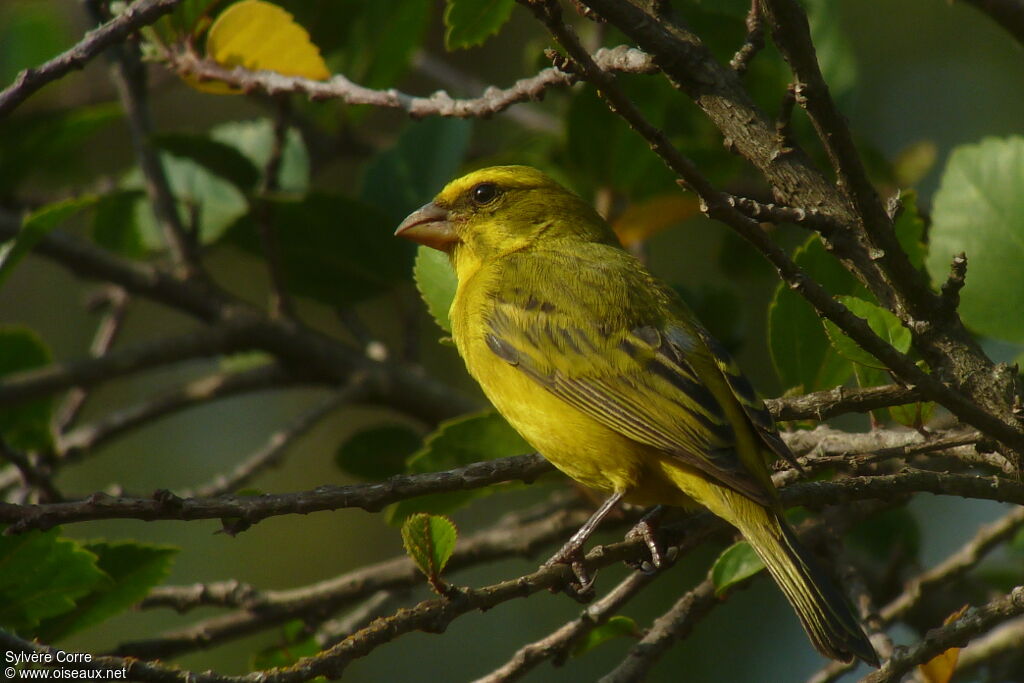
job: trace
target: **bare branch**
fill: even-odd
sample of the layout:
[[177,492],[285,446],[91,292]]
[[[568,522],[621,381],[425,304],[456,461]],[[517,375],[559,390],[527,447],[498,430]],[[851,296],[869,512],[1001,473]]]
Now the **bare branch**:
[[[240,67],[230,69],[189,52],[168,55],[169,63],[184,75],[191,75],[203,80],[214,80],[234,86],[247,92],[262,91],[272,95],[287,93],[303,94],[315,101],[337,99],[349,104],[362,104],[401,110],[413,117],[438,116],[465,118],[482,118],[498,113],[519,102],[541,99],[549,88],[570,86],[576,81],[572,75],[553,68],[544,69],[533,77],[521,79],[508,89],[488,88],[480,98],[454,99],[446,91],[438,91],[429,97],[415,97],[394,89],[375,90],[355,84],[343,75],[337,74],[326,82],[282,75],[271,71],[250,71]],[[593,57],[608,70],[635,73],[653,73],[657,70],[649,56],[639,50],[624,46],[601,48]]]
[[968,4],[972,5],[985,14],[1016,38],[1018,42],[1024,45],[1024,3],[1020,0],[963,0]]
[[783,421],[812,419],[822,421],[836,416],[853,412],[864,413],[880,408],[908,404],[922,399],[919,391],[898,385],[889,385],[880,387],[852,388],[840,386],[832,389],[791,397],[781,397],[764,401],[776,420]]
[[[100,304],[107,308],[95,333],[90,349],[90,355],[97,357],[107,355],[123,323],[127,308],[128,298],[123,289],[112,287],[106,289],[101,295]],[[68,392],[59,408],[54,411],[53,425],[55,433],[60,437],[76,419],[89,393],[79,387],[74,387]]]
[[[249,586],[232,581],[179,587],[157,587],[141,604],[141,608],[170,607],[182,612],[201,606],[237,607],[241,611],[204,620],[182,630],[152,640],[123,644],[118,651],[123,654],[167,658],[247,635],[294,618],[313,619],[327,617],[355,601],[381,591],[401,590],[421,585],[424,577],[406,555],[363,567],[312,585],[282,591],[258,591]],[[504,558],[520,556],[531,557],[543,547],[567,536],[587,519],[589,511],[543,505],[546,513],[535,519],[530,510],[508,514],[492,528],[461,539],[445,571],[451,573],[460,569]]]
[[956,669],[957,675],[961,677],[968,677],[978,668],[998,656],[1011,653],[1019,656],[1021,651],[1021,645],[1024,641],[1024,617],[1018,617],[993,629],[985,635],[974,640],[961,650]]
[[[112,76],[127,118],[132,144],[143,179],[144,188],[152,209],[153,216],[166,244],[175,271],[184,277],[200,277],[202,273],[199,262],[196,239],[186,231],[161,158],[153,141],[153,127],[147,102],[146,72],[136,45],[126,40],[123,44],[112,44],[108,50],[114,65]],[[84,3],[96,21],[102,21],[107,15],[97,0],[88,0]]]
[[[807,299],[823,317],[830,320],[906,382],[916,387],[928,398],[939,402],[959,417],[1019,451],[1024,451],[1024,434],[1018,426],[1007,422],[981,408],[964,395],[917,367],[911,359],[880,338],[863,319],[853,314],[794,263],[790,257],[761,230],[760,226],[730,205],[727,197],[716,189],[697,169],[693,163],[678,151],[664,133],[652,125],[616,84],[613,75],[601,69],[581,46],[573,30],[562,22],[559,7],[548,0],[519,0],[535,13],[567,51],[583,78],[595,85],[612,110],[619,115],[651,145],[652,150],[701,197],[706,215],[729,225],[761,251],[777,269],[783,280]],[[605,3],[592,0],[594,6]]]
[[213,497],[235,492],[249,482],[264,470],[279,464],[284,456],[295,441],[307,433],[325,417],[341,406],[358,399],[364,390],[364,377],[356,376],[347,386],[332,394],[310,410],[300,415],[290,424],[273,434],[264,446],[234,468],[231,473],[218,475],[214,480],[198,487],[194,490],[180,492],[181,497]]
[[172,11],[183,0],[139,0],[129,6],[124,13],[101,26],[87,33],[81,41],[65,52],[40,66],[20,72],[13,84],[0,93],[0,118],[6,116],[31,95],[48,83],[60,78],[74,69],[79,69],[107,48],[124,41],[127,36],[145,26],[153,23],[162,16]]
[[[300,380],[276,363],[269,363],[259,367],[239,372],[219,372],[192,381],[163,393],[158,393],[145,401],[119,410],[113,410],[91,423],[80,426],[60,438],[57,448],[61,461],[67,462],[75,460],[83,454],[138,427],[186,409],[243,393],[297,384]],[[4,482],[0,476],[0,487]]]
[[263,179],[255,212],[258,235],[271,282],[270,317],[284,316],[290,318],[295,318],[295,307],[287,289],[279,249],[279,242],[272,215],[272,206],[266,196],[279,190],[279,176],[289,125],[289,104],[286,96],[279,96],[275,98],[276,110],[273,131],[273,142],[269,158],[263,169]]
[[[319,383],[336,384],[345,382],[353,372],[362,371],[369,375],[369,400],[382,403],[432,423],[480,408],[480,404],[412,367],[375,361],[330,337],[285,319],[271,320],[262,312],[202,282],[178,279],[161,269],[128,261],[58,231],[53,231],[36,246],[36,252],[54,260],[80,276],[113,282],[128,290],[190,314],[206,322],[217,323],[223,320],[232,328],[247,328],[250,332],[243,348],[259,348],[272,354],[299,376]],[[17,235],[21,223],[9,213],[0,210],[0,241]],[[3,387],[0,383],[0,406],[5,402]]]
[[980,607],[970,609],[966,615],[952,623],[929,631],[921,642],[909,648],[898,649],[894,656],[883,664],[882,668],[863,678],[861,683],[895,683],[916,666],[928,661],[951,647],[963,647],[974,637],[991,629],[1001,623],[1024,614],[1024,586],[1017,586],[1008,594],[995,599]]
[[39,369],[21,372],[7,376],[0,384],[0,406],[44,396],[72,387],[87,388],[110,379],[154,367],[192,359],[208,357],[252,348],[251,329],[248,325],[224,325],[200,329],[180,336],[166,337],[142,343],[96,358],[89,358],[53,364]]
[[1011,539],[1016,532],[1024,525],[1024,507],[1016,507],[997,521],[984,525],[973,538],[943,561],[912,579],[903,592],[880,611],[880,615],[887,623],[899,619],[917,604],[933,588],[944,584],[970,571],[992,550]]
[[503,665],[486,675],[478,679],[473,683],[501,683],[517,680],[544,661],[552,659],[556,665],[561,664],[574,647],[594,629],[603,624],[658,575],[634,571],[604,596],[585,608],[579,617],[567,623],[547,636],[521,648]]
[[644,680],[655,662],[675,641],[685,638],[693,628],[694,624],[720,603],[715,593],[714,583],[709,576],[681,597],[669,611],[657,618],[641,641],[632,647],[627,656],[618,666],[600,679],[600,683],[630,683]]
[[51,505],[18,506],[4,503],[0,505],[0,521],[12,523],[6,533],[17,533],[34,528],[46,529],[66,522],[115,518],[149,520],[182,520],[236,518],[240,526],[250,525],[272,516],[307,513],[356,507],[375,512],[393,502],[421,495],[473,489],[496,483],[517,480],[530,482],[553,469],[541,456],[534,454],[486,461],[442,472],[416,475],[399,475],[380,483],[344,486],[324,486],[298,493],[253,496],[182,499],[167,491],[159,491],[151,498],[115,498],[99,493],[78,501]]

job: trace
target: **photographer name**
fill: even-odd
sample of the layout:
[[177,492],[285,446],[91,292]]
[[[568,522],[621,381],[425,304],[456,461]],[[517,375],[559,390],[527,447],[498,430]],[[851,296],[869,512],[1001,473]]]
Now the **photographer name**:
[[39,664],[68,663],[84,663],[91,662],[93,657],[90,653],[84,653],[66,652],[58,650],[54,652],[21,652],[7,651],[5,654],[5,661],[10,664],[26,664],[30,663]]

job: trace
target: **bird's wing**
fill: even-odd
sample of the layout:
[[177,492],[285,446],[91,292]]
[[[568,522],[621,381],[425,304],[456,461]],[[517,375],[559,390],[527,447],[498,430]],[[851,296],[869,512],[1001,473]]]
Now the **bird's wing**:
[[[571,405],[627,437],[673,455],[705,475],[761,503],[770,504],[770,487],[759,447],[749,448],[758,439],[775,448],[770,439],[778,440],[771,418],[727,354],[716,360],[717,344],[709,349],[709,336],[680,308],[679,315],[665,314],[664,304],[636,303],[636,286],[651,286],[651,282],[625,283],[624,292],[632,291],[633,297],[613,297],[615,311],[595,304],[594,293],[587,294],[587,274],[576,272],[572,283],[541,296],[518,286],[498,294],[486,323],[485,340],[492,352]],[[615,289],[620,284],[601,278],[603,285]],[[739,440],[746,438],[749,447],[741,448]]]

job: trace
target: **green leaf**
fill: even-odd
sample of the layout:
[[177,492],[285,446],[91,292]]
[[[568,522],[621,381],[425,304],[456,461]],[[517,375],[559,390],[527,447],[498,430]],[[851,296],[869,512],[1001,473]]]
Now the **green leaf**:
[[34,636],[47,642],[53,642],[98,623],[126,610],[147,595],[150,589],[162,581],[170,571],[177,549],[172,547],[123,542],[114,543],[102,542],[84,543],[85,549],[97,556],[97,567],[107,575],[107,580],[97,582],[89,593],[78,600],[74,610],[46,620],[34,631]]
[[[321,649],[316,640],[310,633],[310,629],[300,618],[284,624],[281,629],[283,642],[279,642],[257,651],[253,657],[251,668],[255,671],[261,671],[274,668],[291,666],[303,658],[312,656],[318,653]],[[328,681],[325,677],[319,676],[311,679],[311,683],[319,683]]]
[[[176,200],[178,213],[184,225],[190,228],[194,217],[198,227],[198,235],[202,245],[217,241],[232,224],[248,211],[248,202],[245,196],[232,184],[190,159],[180,158],[163,152],[160,157],[164,167],[172,193]],[[165,246],[162,233],[155,219],[150,202],[139,202],[136,206],[135,218],[144,246],[150,250],[162,250]],[[141,190],[146,185],[141,171],[136,167],[126,175],[122,182],[122,188],[130,190]]]
[[[23,402],[0,411],[0,434],[13,448],[28,450],[36,449],[44,450],[52,446],[51,422],[53,398],[48,397]],[[40,338],[29,328],[18,326],[0,327],[0,377],[48,365],[52,362],[51,352]]]
[[255,190],[261,178],[261,170],[245,155],[232,145],[203,136],[174,133],[157,136],[154,141],[157,146],[174,156],[194,161],[219,177],[232,183],[244,193],[250,193]]
[[764,564],[747,541],[740,541],[727,548],[716,560],[711,571],[711,577],[715,586],[716,595],[721,596],[732,586],[749,578],[763,569]]
[[913,190],[906,190],[901,193],[901,200],[904,208],[894,223],[894,230],[898,240],[913,267],[920,269],[924,267],[926,248],[923,241],[925,224],[917,208],[917,193]]
[[489,36],[497,33],[508,20],[515,4],[515,0],[447,0],[444,16],[445,31],[445,46],[449,51],[483,44]]
[[92,235],[95,242],[99,245],[125,257],[138,259],[144,257],[146,251],[136,219],[138,208],[145,200],[145,193],[140,190],[126,190],[113,192],[100,198],[97,204],[92,225]]
[[414,268],[414,277],[417,288],[431,315],[440,327],[446,331],[451,332],[449,312],[458,284],[457,278],[447,255],[442,252],[421,245],[417,250]]
[[425,203],[456,175],[467,150],[471,128],[469,120],[436,117],[408,124],[394,146],[380,154],[368,164],[363,180],[362,199],[389,215],[395,226],[408,214]]
[[905,426],[915,428],[920,427],[927,423],[931,418],[935,409],[935,402],[925,401],[927,402],[917,402],[899,406],[892,406],[888,408],[889,413],[896,422]]
[[441,586],[440,575],[454,551],[457,538],[457,530],[454,524],[448,517],[419,513],[406,519],[401,528],[401,534],[406,552],[436,590]]
[[220,356],[218,364],[221,371],[234,373],[243,372],[265,366],[275,361],[275,357],[267,352],[261,351],[246,351]]
[[[251,121],[222,123],[209,131],[212,141],[232,147],[242,154],[257,171],[257,177],[262,179],[263,173],[271,157],[275,143],[274,124],[268,118]],[[281,192],[303,194],[309,190],[310,168],[309,154],[298,130],[290,128],[285,135],[278,175],[278,186]],[[238,182],[244,182],[244,176],[240,176]],[[235,174],[239,173],[240,169],[231,172]]]
[[[773,363],[784,386],[804,392],[833,388],[846,382],[852,373],[852,365],[834,350],[825,333],[820,319],[812,306],[797,293],[780,282],[768,310],[768,341]],[[854,291],[857,285],[853,277],[829,254],[816,236],[811,236],[794,254],[794,261],[831,293],[846,293]]]
[[[443,422],[436,431],[427,438],[422,448],[409,458],[406,469],[411,474],[446,470],[485,460],[523,454],[533,450],[500,415],[492,411],[488,411],[459,417]],[[402,522],[405,518],[416,512],[447,513],[457,509],[472,500],[489,495],[494,492],[495,486],[464,491],[428,495],[398,502],[389,508],[386,514],[387,521],[393,524]]]
[[[412,244],[394,238],[391,222],[376,210],[360,202],[337,195],[312,193],[301,199],[279,198],[265,200],[275,233],[285,286],[295,294],[309,297],[331,306],[344,306],[387,291],[397,282],[408,279],[413,255]],[[263,255],[255,217],[250,213],[231,227],[226,236],[231,243],[259,256]]]
[[30,115],[4,119],[0,123],[0,200],[13,195],[23,182],[34,177],[37,173],[64,178],[77,169],[86,158],[87,142],[122,115],[119,106],[114,102],[53,112],[34,112]]
[[422,439],[416,432],[405,426],[399,425],[386,425],[376,427],[359,432],[352,436],[337,449],[335,456],[335,463],[341,470],[367,480],[378,481],[402,473],[405,469],[406,460],[420,448]]
[[[853,296],[840,296],[836,298],[848,308],[853,314],[866,320],[873,331],[880,337],[902,353],[906,353],[910,349],[911,339],[910,333],[893,314],[877,305]],[[885,364],[863,349],[831,321],[824,320],[827,335],[836,351],[845,358],[861,365],[882,370],[886,369]]]
[[[602,99],[590,88],[572,96],[565,124],[566,148],[568,165],[579,179],[591,190],[609,186],[635,200],[666,192],[679,192],[673,176],[655,155],[650,154],[649,146],[614,114],[610,112]],[[645,79],[641,87],[627,88],[628,94],[636,97],[637,103],[648,111],[655,112],[652,123],[660,127],[673,125],[666,117],[677,97],[669,85]]]
[[1021,527],[1015,534],[1008,547],[1015,553],[1020,555],[1024,555],[1024,527]]
[[605,623],[591,630],[572,650],[572,656],[579,657],[608,641],[618,637],[636,637],[639,632],[639,628],[633,619],[625,616],[617,615],[612,617]]
[[960,294],[960,315],[968,326],[984,335],[1016,343],[1024,343],[1024,317],[1018,313],[1024,309],[1024,194],[1024,136],[988,138],[978,144],[959,146],[950,156],[934,200],[927,267],[934,283],[944,283],[948,277],[951,259],[956,253],[965,252],[968,260],[966,284]]
[[0,246],[0,286],[4,283],[17,265],[43,237],[59,225],[82,210],[96,204],[98,197],[92,194],[49,204],[25,216],[19,233],[11,240]]
[[29,633],[43,620],[72,610],[78,600],[107,577],[96,565],[96,556],[72,540],[59,538],[59,529],[52,529],[44,532],[39,530],[13,535],[0,535],[0,626],[23,633]]

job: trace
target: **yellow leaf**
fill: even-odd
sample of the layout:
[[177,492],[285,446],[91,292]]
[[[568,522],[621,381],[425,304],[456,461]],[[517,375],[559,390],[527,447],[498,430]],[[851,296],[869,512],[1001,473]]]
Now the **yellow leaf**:
[[[960,648],[955,647],[946,650],[927,662],[918,667],[923,678],[926,683],[949,683],[957,667]],[[963,607],[947,617],[944,621],[945,626],[959,619],[967,610],[969,606],[965,605]]]
[[671,226],[686,220],[700,212],[696,196],[673,193],[653,197],[628,207],[613,223],[613,228],[624,246],[628,248],[644,241],[655,234]]
[[[264,0],[243,0],[232,5],[220,14],[210,29],[206,42],[206,56],[228,68],[240,66],[250,70],[270,70],[288,76],[302,77],[314,80],[324,80],[331,76],[317,46],[312,43],[307,30],[295,22],[292,15],[280,7]],[[214,82],[200,82],[192,76],[186,81],[200,90],[220,94],[241,92],[225,84]]]

